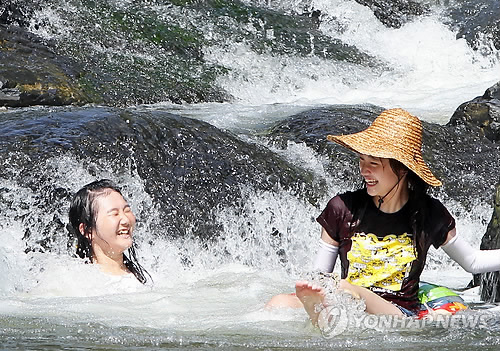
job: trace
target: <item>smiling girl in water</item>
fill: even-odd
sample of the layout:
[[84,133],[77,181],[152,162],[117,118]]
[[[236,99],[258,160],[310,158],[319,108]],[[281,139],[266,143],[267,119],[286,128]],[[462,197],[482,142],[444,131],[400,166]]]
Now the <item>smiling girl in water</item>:
[[[148,274],[146,270],[138,263],[133,242],[133,232],[136,221],[135,217],[129,205],[122,195],[120,189],[108,180],[100,180],[86,185],[76,193],[70,205],[69,216],[70,223],[68,227],[71,233],[77,237],[78,241],[76,252],[78,256],[91,262],[99,265],[102,271],[115,275],[124,275],[132,273],[142,284],[146,283]],[[128,249],[128,256],[124,254]]]
[[[320,246],[313,265],[316,271],[331,273],[339,256],[341,263],[341,278],[339,287],[364,300],[367,313],[378,314],[416,316],[422,308],[417,296],[420,278],[430,246],[442,247],[447,254],[468,272],[477,273],[500,270],[500,250],[481,251],[472,248],[456,234],[455,221],[442,203],[426,194],[428,186],[440,186],[441,182],[435,177],[422,158],[422,124],[418,118],[401,109],[384,110],[366,130],[354,134],[338,136],[329,135],[327,139],[337,143],[359,154],[359,169],[366,186],[356,191],[343,193],[331,199],[317,220],[322,226]],[[325,303],[325,290],[321,287],[306,281],[298,281],[296,285],[296,295],[277,295],[268,303],[268,307],[279,306],[304,307],[313,323],[317,323],[319,312],[317,306]]]

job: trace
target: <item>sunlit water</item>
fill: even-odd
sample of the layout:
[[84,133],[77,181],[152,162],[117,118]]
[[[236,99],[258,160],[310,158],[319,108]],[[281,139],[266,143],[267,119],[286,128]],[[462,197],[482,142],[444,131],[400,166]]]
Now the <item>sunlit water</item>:
[[[480,52],[472,50],[464,39],[456,39],[456,34],[444,25],[437,9],[435,14],[411,22],[398,29],[388,28],[380,23],[369,9],[352,1],[332,0],[324,1],[311,1],[311,7],[322,12],[322,21],[319,29],[325,34],[343,41],[383,61],[390,69],[382,70],[351,64],[334,62],[311,56],[306,58],[266,55],[258,55],[240,43],[223,43],[227,45],[205,49],[207,57],[232,69],[231,74],[220,79],[220,84],[245,105],[255,106],[258,115],[264,104],[284,104],[288,110],[290,105],[347,104],[370,103],[385,107],[402,107],[429,121],[445,123],[460,104],[484,93],[486,89],[497,82],[499,77],[498,52],[488,49],[491,45],[486,41],[483,45],[491,53],[485,56]],[[282,2],[283,6],[293,7],[297,2]],[[246,111],[241,111],[243,118]]]
[[[416,330],[412,328],[350,329],[335,338],[326,339],[308,321],[303,310],[265,310],[265,303],[275,294],[293,291],[294,281],[307,277],[311,267],[311,253],[315,251],[320,229],[313,219],[319,210],[287,193],[256,193],[249,189],[245,196],[243,211],[236,212],[231,208],[219,208],[219,220],[224,226],[223,235],[206,248],[196,239],[157,239],[147,232],[147,219],[141,219],[134,238],[138,242],[140,260],[151,274],[154,281],[144,286],[131,277],[115,277],[100,272],[97,266],[88,265],[63,253],[66,245],[63,232],[60,247],[61,253],[24,253],[23,230],[15,221],[7,219],[2,226],[2,244],[0,251],[2,281],[0,285],[0,331],[2,348],[51,349],[111,349],[122,347],[129,349],[193,349],[313,349],[355,347],[359,349],[371,349],[374,344],[380,349],[406,348],[411,349],[432,348],[444,339],[456,349],[468,349],[475,345],[490,345],[499,331],[495,324],[480,328],[427,328]],[[451,264],[442,251],[432,249],[423,279],[462,290],[471,279],[470,275]],[[489,218],[491,208],[478,206],[475,211],[457,220],[458,231],[476,246]],[[141,181],[133,177],[128,180],[134,190],[130,200],[133,209],[148,205],[150,201],[141,188]],[[290,144],[288,158],[309,158],[311,151],[304,146]],[[462,294],[468,302],[479,302],[478,291],[473,289]],[[284,235],[278,248],[269,233],[274,227]],[[460,206],[450,202],[450,211],[461,211]],[[190,265],[186,267],[182,261],[183,256],[190,256]],[[70,159],[61,160],[61,167],[69,164],[74,167]],[[30,197],[29,193],[20,189],[19,197]],[[320,158],[314,166],[321,173]],[[339,191],[332,185],[331,193]]]
[[[100,272],[98,268],[66,255],[66,233],[61,233],[53,253],[24,253],[24,231],[14,214],[1,213],[0,280],[0,348],[7,349],[165,349],[263,349],[310,350],[337,349],[430,350],[438,347],[444,350],[497,349],[500,342],[500,316],[495,324],[470,328],[428,328],[421,330],[398,328],[386,330],[348,330],[344,334],[328,340],[311,326],[302,310],[264,310],[265,302],[275,294],[293,291],[294,281],[307,276],[321,229],[314,219],[321,210],[285,192],[259,194],[247,188],[243,213],[238,213],[232,208],[217,208],[218,220],[224,227],[223,235],[206,247],[195,238],[159,239],[148,232],[148,218],[140,218],[135,235],[141,262],[151,274],[153,281],[143,287],[133,279],[109,276]],[[355,65],[334,63],[314,57],[306,58],[259,55],[238,42],[205,48],[206,58],[231,68],[232,74],[220,78],[218,83],[236,98],[233,103],[186,105],[160,104],[136,107],[140,109],[164,109],[179,114],[204,120],[218,127],[247,135],[301,111],[326,104],[370,103],[386,107],[403,107],[429,121],[445,123],[459,104],[480,95],[498,80],[498,53],[485,56],[471,50],[466,43],[442,24],[437,13],[394,30],[382,26],[370,11],[353,1],[317,1],[312,2],[324,15],[320,30],[333,37],[339,38],[390,64],[392,69],[381,72]],[[450,262],[442,250],[431,249],[423,279],[457,289],[464,289],[472,277]],[[457,203],[444,203],[457,218],[457,230],[476,248],[491,216],[490,204],[480,204],[471,212],[464,211]],[[314,171],[329,182],[329,193],[324,196],[323,203],[342,189],[342,185],[323,170],[324,160],[304,145],[291,141],[286,151],[278,151],[290,161]],[[74,191],[93,179],[75,160],[59,159],[61,176],[57,181],[71,186]],[[133,190],[129,200],[134,210],[151,204],[138,177],[131,176],[127,181]],[[477,288],[462,293],[467,302],[480,302]],[[278,247],[270,234],[274,227],[285,236]],[[34,194],[20,188],[16,196],[28,198]],[[290,9],[297,5],[291,1],[281,1],[279,6]],[[51,216],[40,209],[32,209],[33,216]],[[187,267],[182,259],[185,255],[191,259]],[[3,184],[11,189],[16,184]]]
[[[456,39],[456,34],[442,24],[438,14],[411,22],[398,29],[387,28],[380,24],[369,10],[354,2],[338,1],[316,1],[314,8],[320,8],[324,15],[320,28],[324,33],[340,39],[384,61],[390,69],[382,70],[346,63],[334,62],[311,56],[303,58],[257,54],[241,43],[229,43],[220,47],[206,48],[205,54],[207,59],[231,68],[231,73],[219,79],[218,83],[237,99],[231,104],[203,104],[179,106],[168,104],[158,104],[151,107],[172,110],[183,115],[202,119],[219,127],[232,130],[247,131],[269,125],[292,114],[314,107],[333,104],[361,104],[368,103],[388,108],[402,107],[426,121],[445,124],[460,104],[483,94],[485,90],[498,81],[500,69],[498,52],[491,50],[491,54],[485,56],[479,51],[472,50],[464,39]],[[484,46],[491,45],[485,41]]]

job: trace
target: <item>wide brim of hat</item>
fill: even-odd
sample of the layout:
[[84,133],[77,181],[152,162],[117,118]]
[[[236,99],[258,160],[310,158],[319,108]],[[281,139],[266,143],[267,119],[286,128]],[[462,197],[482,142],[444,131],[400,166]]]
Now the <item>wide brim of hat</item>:
[[375,157],[396,159],[402,163],[428,184],[432,186],[441,186],[442,182],[434,176],[432,172],[427,165],[420,154],[416,154],[412,156],[402,150],[398,150],[394,148],[394,145],[390,145],[382,139],[374,137],[366,130],[353,134],[336,136],[332,135],[327,135],[328,140],[339,144],[357,153]]

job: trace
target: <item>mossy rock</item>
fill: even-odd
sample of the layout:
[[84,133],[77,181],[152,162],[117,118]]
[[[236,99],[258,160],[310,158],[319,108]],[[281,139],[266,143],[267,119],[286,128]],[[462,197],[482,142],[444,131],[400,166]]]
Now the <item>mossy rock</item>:
[[73,68],[69,69],[72,65],[63,57],[57,56],[35,36],[17,27],[6,27],[0,25],[0,34],[4,39],[0,41],[0,59],[2,63],[0,67],[0,106],[8,106],[15,107],[37,105],[41,104],[50,105],[84,104],[91,101],[79,84],[77,77],[78,73]]

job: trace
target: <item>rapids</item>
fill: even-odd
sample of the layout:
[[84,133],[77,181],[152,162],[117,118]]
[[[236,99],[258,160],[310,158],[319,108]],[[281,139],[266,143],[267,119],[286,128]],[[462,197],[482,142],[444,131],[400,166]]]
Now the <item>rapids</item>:
[[[500,319],[494,307],[480,302],[477,289],[465,289],[472,277],[452,263],[441,250],[431,250],[423,279],[461,291],[465,300],[477,306],[473,317],[491,307],[492,314],[482,322],[469,325],[427,326],[418,330],[401,326],[348,328],[341,336],[325,338],[310,325],[303,310],[265,310],[264,305],[274,294],[293,291],[294,281],[308,276],[320,231],[315,219],[332,195],[357,186],[356,168],[347,158],[336,163],[305,141],[291,139],[276,145],[268,135],[274,126],[304,112],[332,105],[403,107],[428,122],[444,125],[458,105],[481,94],[498,80],[499,54],[488,32],[473,35],[476,26],[465,0],[419,1],[430,8],[425,15],[409,18],[398,28],[385,27],[369,8],[351,0],[141,1],[97,0],[93,1],[51,0],[37,1],[30,11],[29,30],[54,45],[55,54],[76,59],[88,74],[85,78],[104,97],[98,105],[62,107],[29,107],[0,111],[0,238],[0,349],[90,349],[317,350],[329,349],[426,350],[496,350],[500,342]],[[68,198],[83,185],[98,178],[111,178],[121,185],[139,221],[135,233],[140,261],[154,279],[146,285],[107,275],[73,257],[74,243],[66,231]],[[491,216],[492,204],[486,189],[482,194],[452,196],[449,188],[437,193],[457,220],[457,230],[476,248]],[[483,181],[481,173],[487,161],[463,169],[455,189]],[[165,28],[175,31],[179,44],[174,51],[166,45]],[[318,24],[303,14],[314,10],[321,12]],[[355,316],[364,316],[352,301],[345,302]],[[481,2],[491,11],[498,11],[497,0]],[[448,176],[451,160],[436,165]],[[295,40],[288,40],[284,33],[292,33]]]

